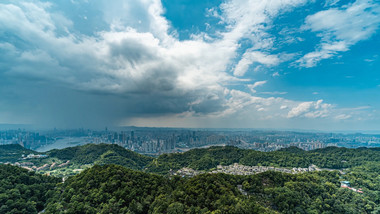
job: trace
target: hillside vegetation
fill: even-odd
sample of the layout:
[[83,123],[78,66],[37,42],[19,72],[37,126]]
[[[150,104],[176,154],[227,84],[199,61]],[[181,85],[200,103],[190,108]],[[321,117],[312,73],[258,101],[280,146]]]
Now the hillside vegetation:
[[33,214],[43,210],[45,206],[46,201],[50,196],[51,191],[55,188],[57,183],[62,180],[54,177],[41,175],[15,166],[0,164],[0,213],[9,213],[18,214],[29,213]]
[[11,144],[9,145],[1,145],[0,148],[0,162],[14,162],[18,160],[23,156],[21,155],[27,155],[31,153],[35,153],[36,154],[37,152],[25,148],[18,144]]
[[[305,151],[292,147],[273,152],[261,152],[230,147],[212,147],[205,149],[195,149],[184,153],[164,154],[156,158],[147,157],[125,149],[116,145],[102,144],[96,145],[91,144],[83,146],[74,147],[46,152],[48,158],[29,159],[24,161],[48,165],[46,169],[37,172],[60,176],[69,176],[65,183],[52,176],[45,176],[10,165],[0,165],[0,213],[35,213],[43,210],[48,213],[248,213],[380,213],[380,150],[363,148],[351,149],[332,147],[310,151]],[[251,166],[304,167],[314,164],[322,168],[330,168],[330,170],[317,171],[294,174],[269,171],[247,176],[205,173],[194,177],[170,176],[169,171],[187,167],[207,172],[219,165],[228,165],[238,163]],[[31,152],[16,145],[6,147],[0,146],[2,154],[8,155],[13,153],[18,155]],[[339,187],[342,181],[349,181],[353,189]],[[48,163],[69,163],[61,167],[49,165]],[[14,159],[21,162],[25,160]]]
[[[305,168],[313,164],[321,168],[338,169],[350,168],[363,165],[369,162],[380,162],[380,149],[372,148],[363,148],[353,149],[334,147],[330,147],[309,151],[302,150],[295,147],[291,147],[277,151],[271,152],[262,152],[253,150],[241,149],[229,146],[221,147],[213,147],[202,149],[193,149],[184,153],[177,153],[163,154],[156,158],[142,155],[113,144],[89,144],[81,146],[71,147],[59,150],[56,149],[46,152],[49,158],[39,159],[30,159],[25,161],[32,162],[38,166],[55,163],[64,163],[69,160],[71,168],[89,168],[81,166],[88,165],[116,164],[124,166],[128,168],[166,175],[172,170],[177,170],[186,167],[192,168],[196,170],[209,170],[214,168],[218,165],[229,165],[236,163],[249,166],[299,167]],[[30,150],[25,149],[19,145],[6,145],[0,147],[0,160],[13,162],[20,161],[21,155],[24,154],[37,153]]]
[[173,179],[169,179],[161,176],[134,171],[115,165],[106,165],[102,166],[96,166],[83,172],[76,176],[71,178],[56,190],[46,209],[46,213],[159,213],[209,213],[213,211],[216,213],[237,213],[244,210],[244,213],[266,213],[266,209],[255,203],[249,204],[235,186],[235,182],[231,176],[223,175],[205,175],[190,179],[182,179],[177,177]]
[[48,203],[45,213],[157,213],[271,213],[368,213],[375,212],[379,204],[378,198],[373,198],[368,194],[363,195],[347,189],[340,188],[339,175],[337,171],[330,172],[326,171],[300,174],[286,174],[270,171],[264,173],[248,176],[237,176],[222,174],[204,174],[191,178],[167,177],[130,170],[116,165],[105,165],[101,166],[95,166],[69,179],[62,185],[58,187]]
[[365,148],[351,149],[334,147],[330,147],[310,151],[306,151],[293,147],[288,148],[272,152],[263,152],[251,150],[239,149],[240,148],[225,146],[227,147],[212,147],[205,149],[194,149],[184,153],[163,154],[146,166],[147,171],[163,174],[167,173],[170,169],[175,170],[185,167],[188,167],[199,170],[206,170],[214,168],[218,165],[229,165],[234,163],[238,163],[249,166],[255,166],[259,165],[281,167],[307,167],[313,164],[323,168],[339,169],[352,167],[362,165],[369,161],[380,162],[380,149]]
[[59,150],[53,150],[46,152],[50,157],[59,159],[63,161],[69,160],[75,164],[116,164],[124,166],[128,168],[135,169],[141,169],[154,159],[153,158],[146,156],[141,155],[137,153],[126,149],[120,146],[113,144],[86,144],[88,145],[81,146],[71,147]]

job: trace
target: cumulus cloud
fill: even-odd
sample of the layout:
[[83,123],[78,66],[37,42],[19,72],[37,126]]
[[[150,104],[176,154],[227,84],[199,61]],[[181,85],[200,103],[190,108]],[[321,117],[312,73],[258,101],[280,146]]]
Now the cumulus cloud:
[[[228,81],[240,81],[224,72],[225,64],[221,63],[232,52],[226,51],[222,47],[196,40],[181,42],[168,34],[168,22],[160,15],[163,11],[160,1],[144,1],[147,13],[146,19],[151,22],[149,32],[140,32],[122,22],[109,19],[111,30],[97,32],[95,36],[89,36],[72,31],[72,22],[54,19],[58,15],[53,12],[49,12],[50,4],[20,2],[12,4],[2,4],[0,8],[0,25],[2,42],[0,48],[2,55],[0,61],[8,66],[2,72],[2,79],[8,82],[1,87],[13,87],[21,93],[21,89],[15,87],[14,82],[21,78],[27,78],[35,80],[29,83],[38,87],[37,82],[41,82],[52,87],[62,87],[86,93],[94,99],[104,99],[103,95],[94,98],[93,94],[107,94],[117,98],[117,103],[125,108],[125,113],[118,111],[122,118],[133,112],[142,114],[167,113],[176,113],[191,110],[202,112],[207,112],[219,110],[224,88],[222,84]],[[59,34],[56,26],[67,29],[66,35]],[[102,110],[110,107],[104,106],[99,108],[97,114],[103,114]],[[39,104],[50,106],[49,101],[45,100]],[[100,105],[113,105],[115,101],[108,103],[103,103]],[[44,92],[40,91],[38,96],[44,96]],[[202,100],[194,105],[194,100]],[[208,63],[213,60],[220,63]],[[112,118],[117,120],[117,114]],[[66,115],[70,117],[69,110]]]
[[291,109],[288,113],[287,117],[289,118],[300,117],[313,118],[326,117],[329,113],[329,109],[331,109],[333,105],[329,104],[323,103],[323,100],[319,100],[315,102],[303,102],[299,104],[295,107]]
[[254,52],[245,52],[242,57],[242,58],[238,63],[235,68],[234,73],[235,76],[243,76],[247,71],[250,65],[251,65],[256,62],[257,63],[259,63],[263,65],[272,66],[277,65],[280,61],[277,55],[271,55],[256,51],[252,51]]
[[[197,115],[193,112],[182,113],[174,116],[164,117],[155,117],[133,118],[130,124],[146,124],[157,125],[157,121],[163,122],[167,126],[178,126],[178,124],[188,123],[192,120],[190,127],[206,127],[211,124],[215,127],[231,127],[235,128],[248,127],[273,127],[274,122],[280,127],[289,128],[296,124],[303,124],[306,122],[311,127],[329,118],[336,121],[354,118],[353,112],[356,112],[355,118],[363,116],[353,109],[337,109],[334,105],[326,103],[321,100],[310,102],[303,102],[280,98],[272,97],[264,98],[253,95],[237,90],[232,89],[225,92],[228,98],[225,104],[226,108],[223,110],[214,112],[208,115]],[[240,123],[230,123],[231,120],[236,121],[240,121]],[[308,123],[310,120],[314,120],[312,123]]]
[[[14,51],[6,54],[11,58],[18,54],[18,66],[14,66],[8,71],[8,75],[28,75],[50,80],[61,81],[73,88],[81,90],[98,91],[120,94],[127,93],[161,93],[170,96],[182,95],[188,90],[200,89],[220,90],[220,82],[234,80],[222,70],[225,65],[218,63],[209,63],[211,59],[220,62],[222,58],[228,58],[228,54],[221,50],[216,52],[208,50],[221,48],[216,45],[210,44],[200,41],[192,41],[180,42],[167,34],[167,23],[158,17],[161,10],[157,9],[157,1],[153,1],[147,9],[152,20],[157,20],[153,25],[156,31],[149,32],[139,32],[133,28],[120,26],[116,29],[98,32],[97,37],[89,37],[85,35],[71,33],[66,36],[57,36],[55,26],[61,25],[52,18],[55,14],[50,14],[46,11],[48,6],[29,3],[17,5],[2,5],[1,10],[2,17],[0,18],[1,28],[12,36],[21,38],[25,44],[12,44],[6,43],[1,46]],[[37,13],[42,15],[35,20]]]
[[[307,0],[261,1],[227,0],[219,7],[220,14],[213,10],[214,15],[218,17],[225,29],[210,35],[204,32],[191,36],[187,41],[178,39],[175,31],[163,15],[164,9],[160,0],[128,1],[119,0],[113,1],[100,0],[91,2],[83,1],[63,1],[44,3],[37,1],[3,1],[0,5],[0,73],[0,90],[2,94],[0,101],[0,122],[41,123],[48,125],[98,127],[123,124],[139,125],[167,118],[168,124],[182,124],[186,126],[197,124],[198,119],[204,124],[208,120],[223,124],[238,117],[247,124],[255,120],[265,120],[273,117],[287,119],[301,117],[313,118],[325,117],[332,106],[321,101],[313,102],[296,101],[282,98],[253,96],[241,90],[232,89],[231,85],[244,85],[252,80],[244,78],[250,67],[254,65],[258,68],[272,67],[293,57],[293,54],[279,53],[273,54],[275,37],[268,33],[274,19],[279,15],[305,4]],[[345,51],[347,41],[343,39],[335,43],[327,43],[322,46],[327,51],[321,58],[339,51]],[[246,86],[255,94],[255,88],[264,85],[268,81],[259,81]],[[249,40],[248,48],[240,54],[241,40]],[[276,95],[286,93],[274,91],[262,94]],[[81,13],[72,13],[71,9],[76,10]],[[272,76],[280,76],[277,71]]]
[[356,0],[354,3],[346,5],[340,8],[331,8],[327,10],[321,11],[307,17],[303,28],[315,32],[319,32],[318,36],[321,37],[321,42],[319,46],[315,51],[308,53],[298,60],[299,66],[308,67],[313,67],[321,60],[330,58],[342,52],[348,51],[350,47],[360,41],[367,40],[375,34],[380,24],[380,5],[373,1],[369,0]]
[[[61,6],[76,7],[82,4],[88,6],[88,10],[101,11],[102,22],[106,27],[100,29],[92,28],[90,35],[83,32],[76,26],[77,20],[66,18],[61,11],[57,11],[54,2],[50,3],[19,1],[6,1],[0,5],[0,25],[2,42],[0,47],[2,54],[1,62],[10,66],[3,70],[2,79],[7,79],[8,85],[12,86],[11,82],[21,78],[28,78],[53,87],[61,87],[65,90],[73,90],[87,94],[96,100],[96,95],[110,95],[120,100],[127,113],[140,111],[143,114],[194,112],[198,114],[222,111],[229,107],[225,92],[227,83],[243,81],[230,75],[226,69],[236,55],[239,40],[246,37],[252,39],[254,46],[250,52],[245,53],[237,67],[236,75],[244,75],[247,66],[255,61],[265,65],[274,65],[278,63],[277,57],[260,52],[254,49],[271,47],[271,39],[263,30],[263,25],[282,10],[286,10],[305,2],[292,0],[274,4],[258,1],[247,2],[228,1],[223,4],[221,17],[227,24],[227,30],[218,37],[206,41],[203,37],[194,36],[192,40],[181,41],[169,32],[170,24],[162,15],[164,10],[159,0],[147,1],[95,1],[92,6],[85,2],[75,2],[57,3]],[[88,22],[97,17],[86,14]],[[101,110],[108,107],[99,107],[99,115]],[[239,16],[241,9],[244,17]],[[31,86],[37,82],[30,82]],[[105,99],[101,96],[97,99]]]

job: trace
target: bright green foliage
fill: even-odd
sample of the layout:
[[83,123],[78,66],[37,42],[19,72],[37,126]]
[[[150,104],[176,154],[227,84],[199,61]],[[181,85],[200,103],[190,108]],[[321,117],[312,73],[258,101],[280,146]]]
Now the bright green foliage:
[[262,213],[270,211],[254,203],[250,203],[247,197],[243,197],[236,187],[236,182],[233,176],[222,174],[206,174],[189,179],[175,177],[171,179],[157,175],[134,171],[115,165],[94,166],[94,167],[85,171],[80,174],[69,179],[61,186],[56,191],[54,195],[51,199],[46,209],[46,213],[161,213],[243,213]]
[[153,201],[155,197],[167,191],[168,185],[166,185],[167,179],[157,175],[153,175],[131,170],[118,165],[105,165],[101,166],[97,165],[90,169],[86,170],[78,175],[70,178],[62,186],[57,189],[55,196],[51,199],[49,204],[46,209],[47,213],[63,213],[64,211],[68,213],[125,213],[128,211],[135,213],[147,213],[150,205]]
[[352,168],[345,176],[346,179],[350,181],[352,186],[359,187],[361,187],[366,194],[365,195],[370,199],[376,203],[378,205],[380,205],[380,162],[369,162],[366,164],[364,164],[360,166]]
[[37,213],[43,209],[46,201],[50,194],[49,191],[52,191],[60,180],[56,178],[40,175],[18,167],[9,165],[0,164],[0,213],[24,214],[25,213]]
[[[274,213],[278,212],[283,213],[375,213],[379,204],[376,198],[370,197],[372,193],[376,195],[376,191],[368,190],[361,194],[348,189],[340,188],[340,174],[336,171],[326,171],[298,174],[287,174],[271,171],[249,176],[236,176],[224,174],[203,174],[192,178],[166,177],[130,170],[120,166],[112,165],[96,166],[68,180],[65,184],[58,188],[46,209],[47,213],[160,213]],[[243,185],[239,191],[238,185]]]
[[375,206],[374,200],[366,196],[366,194],[360,194],[347,189],[340,188],[339,175],[337,171],[330,172],[326,171],[300,174],[284,174],[277,172],[269,171],[261,174],[247,177],[243,184],[244,189],[258,201],[262,201],[269,204],[274,208],[282,213],[370,213],[374,210]]

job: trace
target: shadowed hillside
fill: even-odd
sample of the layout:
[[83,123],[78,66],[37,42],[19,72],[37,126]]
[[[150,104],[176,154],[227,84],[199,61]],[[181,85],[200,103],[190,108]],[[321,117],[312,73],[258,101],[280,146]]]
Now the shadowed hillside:
[[133,169],[141,169],[154,159],[147,156],[141,155],[135,152],[126,149],[120,146],[112,144],[88,144],[83,146],[71,147],[59,150],[52,150],[45,153],[52,157],[57,158],[64,161],[69,160],[75,164],[116,164],[124,166]]
[[18,144],[11,144],[9,145],[0,145],[0,162],[14,162],[21,158],[23,154],[24,155],[27,155],[31,153],[37,154],[39,152],[36,152],[32,150],[27,149]]

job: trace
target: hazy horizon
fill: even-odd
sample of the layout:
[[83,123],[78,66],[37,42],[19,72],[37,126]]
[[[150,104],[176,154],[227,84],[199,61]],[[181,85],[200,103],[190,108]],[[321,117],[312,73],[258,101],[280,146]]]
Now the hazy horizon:
[[376,135],[380,134],[380,130],[334,130],[328,129],[324,130],[322,129],[318,129],[286,128],[235,128],[221,127],[217,128],[203,127],[170,127],[144,126],[107,126],[100,128],[78,127],[43,127],[36,126],[29,124],[0,124],[0,131],[15,130],[21,129],[27,131],[38,131],[67,130],[81,130],[79,129],[88,130],[101,131],[105,130],[114,131],[133,130],[144,129],[177,129],[205,131],[218,131],[222,130],[233,131],[268,131],[289,132],[312,133],[323,133],[346,134],[365,134]]

